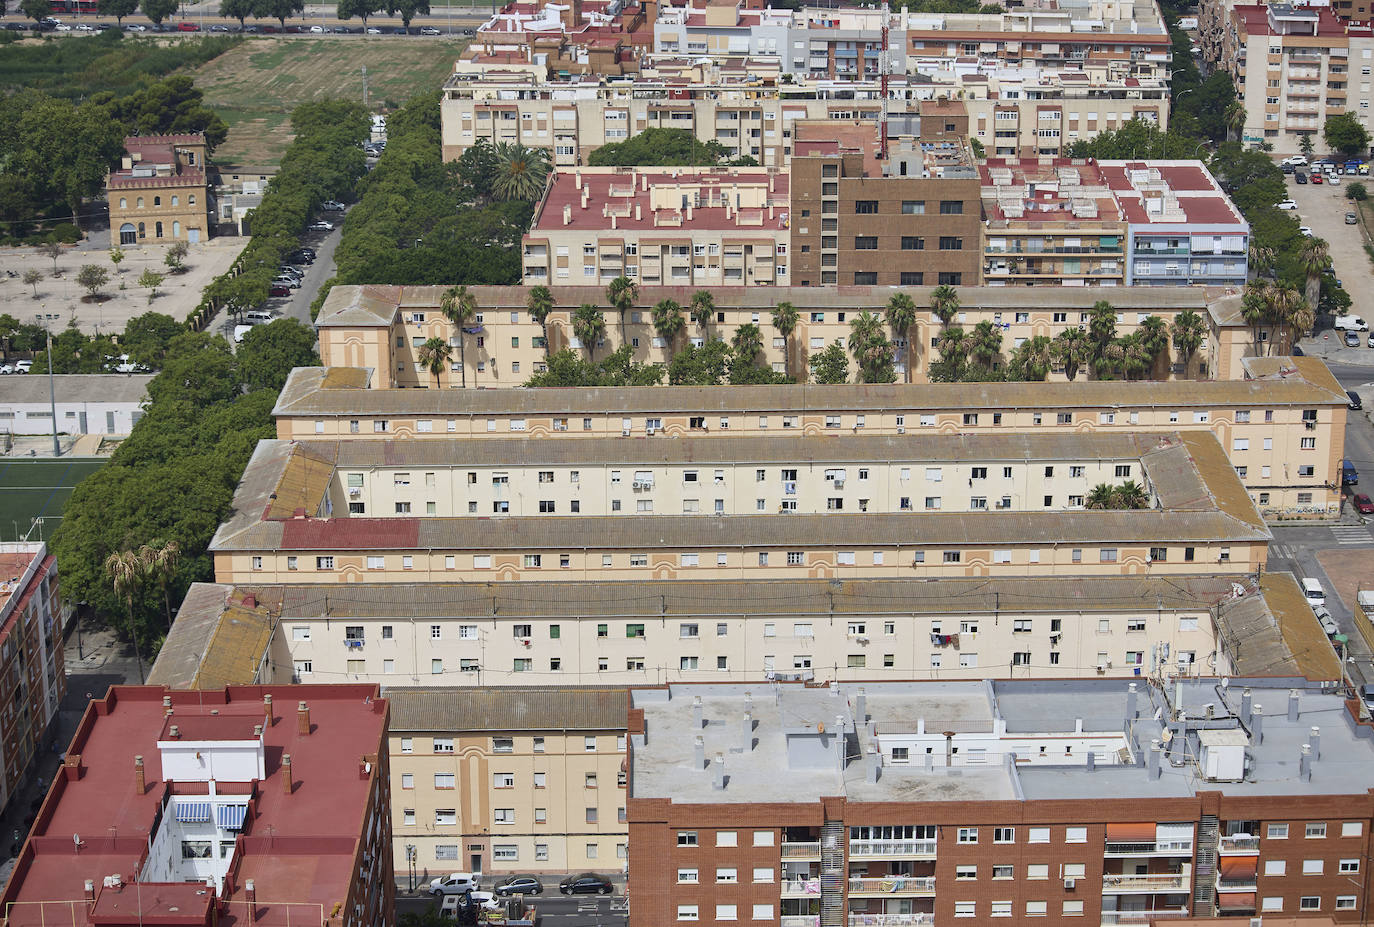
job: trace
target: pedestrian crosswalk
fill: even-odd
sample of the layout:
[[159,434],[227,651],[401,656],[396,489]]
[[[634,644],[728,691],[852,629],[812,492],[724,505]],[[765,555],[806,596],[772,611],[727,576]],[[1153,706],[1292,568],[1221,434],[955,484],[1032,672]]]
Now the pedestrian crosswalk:
[[1339,545],[1354,545],[1374,543],[1374,536],[1371,535],[1367,526],[1341,525],[1331,527],[1332,534]]
[[1295,554],[1292,545],[1284,544],[1274,543],[1269,546],[1270,559],[1293,559]]

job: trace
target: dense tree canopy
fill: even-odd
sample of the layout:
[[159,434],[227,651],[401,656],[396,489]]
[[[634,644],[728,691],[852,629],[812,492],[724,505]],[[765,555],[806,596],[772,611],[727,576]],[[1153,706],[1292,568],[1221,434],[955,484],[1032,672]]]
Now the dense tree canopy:
[[320,360],[315,350],[316,335],[313,330],[293,319],[282,318],[265,325],[253,326],[245,336],[236,353],[239,375],[249,389],[261,388],[279,390],[285,385],[286,376],[292,368],[300,366],[319,366]]
[[709,166],[723,163],[738,164],[757,164],[756,160],[748,156],[731,160],[726,149],[716,141],[700,142],[689,129],[649,128],[624,141],[602,145],[587,158],[590,166]]
[[1368,156],[1371,137],[1354,112],[1346,112],[1341,114],[1327,117],[1323,131],[1323,135],[1330,148],[1352,158],[1357,155]]

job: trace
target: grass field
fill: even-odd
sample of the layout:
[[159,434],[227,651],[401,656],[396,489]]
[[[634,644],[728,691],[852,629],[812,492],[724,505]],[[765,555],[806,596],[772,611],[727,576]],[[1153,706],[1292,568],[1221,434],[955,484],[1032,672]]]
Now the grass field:
[[[13,540],[27,532],[33,518],[42,516],[48,518],[60,516],[77,483],[106,464],[106,458],[73,458],[60,460],[44,459],[22,459],[0,460],[0,539]],[[50,521],[43,534],[48,537],[56,524]]]
[[219,167],[275,165],[291,140],[289,114],[297,104],[320,99],[341,98],[362,101],[363,67],[367,69],[368,101],[374,110],[388,100],[400,104],[417,92],[439,88],[467,40],[351,36],[271,37],[253,38],[191,72],[206,101],[231,126],[228,138],[214,153]]

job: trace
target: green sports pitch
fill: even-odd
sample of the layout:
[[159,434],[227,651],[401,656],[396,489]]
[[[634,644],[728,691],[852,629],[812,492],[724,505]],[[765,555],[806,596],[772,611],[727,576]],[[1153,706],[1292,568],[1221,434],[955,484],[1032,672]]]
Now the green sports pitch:
[[0,460],[0,540],[13,540],[24,537],[29,530],[34,518],[44,518],[47,523],[42,536],[50,536],[74,488],[81,480],[106,464],[106,458],[79,458],[51,459],[16,458]]

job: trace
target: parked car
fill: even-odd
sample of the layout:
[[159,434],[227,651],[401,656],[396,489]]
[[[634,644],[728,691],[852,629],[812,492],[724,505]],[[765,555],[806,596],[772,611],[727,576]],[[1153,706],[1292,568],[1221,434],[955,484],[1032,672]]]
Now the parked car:
[[1366,684],[1361,687],[1360,692],[1361,699],[1368,711],[1374,712],[1374,684]]
[[440,28],[429,26],[420,28],[420,34],[427,36],[437,36],[442,34]]
[[1311,184],[1321,185],[1324,182],[1322,173],[1313,170],[1311,177]]
[[1347,212],[1344,219],[1344,223],[1348,225],[1353,225],[1357,224],[1357,217],[1355,213],[1351,212]]
[[308,229],[315,231],[331,231],[334,229],[334,225],[330,222],[325,220],[317,220],[309,225]]
[[1300,226],[1299,229],[1300,234],[1309,237],[1313,237],[1313,231],[1311,227],[1305,226]]
[[433,895],[463,894],[467,892],[474,892],[479,890],[478,878],[476,874],[460,872],[434,878],[430,883],[429,892]]
[[345,205],[337,201],[329,200],[322,203],[322,209],[329,211],[343,211],[346,209]]
[[1276,204],[1278,209],[1289,211],[1295,211],[1298,207],[1296,202],[1290,199],[1279,202],[1280,203]]
[[27,359],[15,361],[14,366],[15,373],[29,373],[32,367],[32,361]]
[[209,27],[209,31],[213,33],[226,33],[230,31],[228,26],[221,24],[216,24]]
[[1342,182],[1339,176],[1333,174],[1328,177],[1326,182],[1332,185],[1340,186]]
[[1347,331],[1344,336],[1344,345],[1351,347],[1359,347],[1362,342],[1358,333],[1353,331]]
[[73,32],[73,26],[66,24],[62,23],[58,23],[54,28],[56,32]]
[[241,343],[248,332],[252,329],[253,325],[236,325],[233,330],[233,340],[236,344]]
[[1281,162],[1283,165],[1302,166],[1308,166],[1308,159],[1304,156],[1298,155],[1287,157]]
[[569,876],[560,881],[559,886],[560,893],[567,895],[582,894],[611,894],[615,887],[606,877],[592,873],[584,873],[579,875]]
[[1359,411],[1363,409],[1361,397],[1354,390],[1346,390],[1349,400],[1348,405],[1348,409],[1352,411]]
[[0,375],[6,375],[13,374],[15,371],[13,365],[6,363],[0,363]]
[[273,282],[269,287],[269,297],[283,297],[291,295],[291,288],[286,285]]
[[1357,494],[1352,497],[1352,504],[1360,514],[1374,514],[1374,503],[1367,494]]
[[1300,185],[1304,185],[1308,184],[1308,175],[1300,171],[1295,173],[1294,178],[1296,183]]
[[288,260],[308,265],[313,263],[315,259],[313,251],[308,253],[299,250],[291,253],[287,256]]
[[294,277],[284,276],[278,276],[271,282],[275,285],[280,284],[292,289],[298,289],[301,285],[300,279]]
[[311,25],[308,31],[312,34],[324,34],[326,30],[323,26],[319,25]]
[[366,27],[365,33],[369,35],[378,35],[382,34],[382,30],[377,27]]
[[506,878],[496,884],[493,890],[497,896],[505,896],[515,894],[542,894],[542,883],[535,877],[531,875],[514,875]]
[[1367,331],[1369,327],[1365,320],[1361,317],[1352,314],[1346,315],[1338,316],[1334,323],[1334,327],[1339,330],[1360,331]]
[[200,31],[200,27],[198,24],[191,22],[179,22],[176,28],[180,32],[196,32]]

